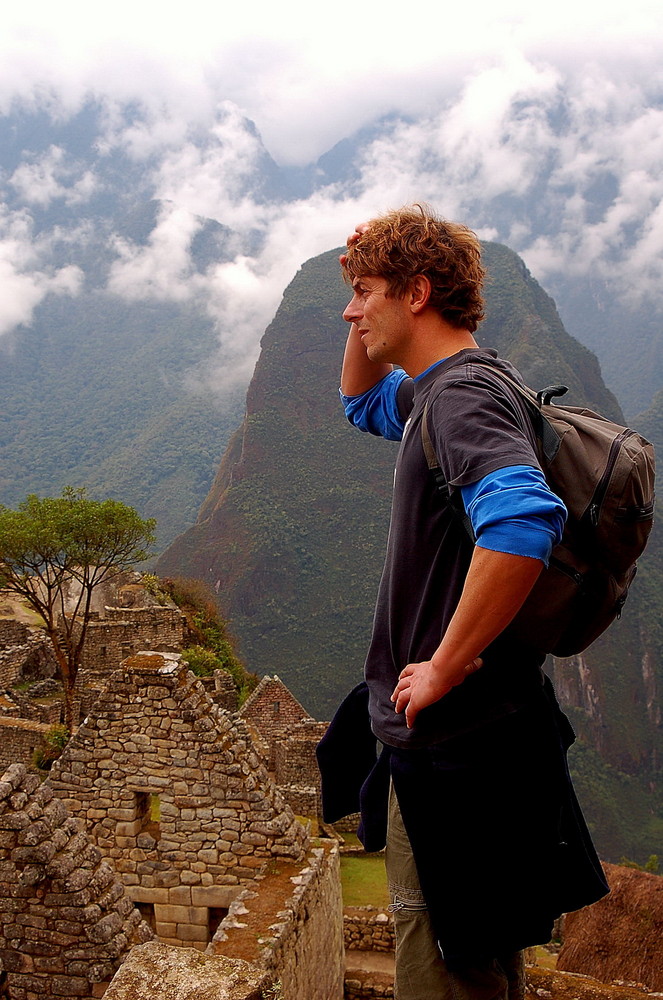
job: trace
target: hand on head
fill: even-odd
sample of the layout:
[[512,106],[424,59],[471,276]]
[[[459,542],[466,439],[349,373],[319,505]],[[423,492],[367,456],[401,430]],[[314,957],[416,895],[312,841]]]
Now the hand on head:
[[[359,240],[362,235],[367,232],[370,227],[370,223],[360,223],[355,227],[355,231],[349,235],[346,241],[347,246],[350,247]],[[347,257],[346,253],[339,256],[339,261],[342,267],[346,265]]]

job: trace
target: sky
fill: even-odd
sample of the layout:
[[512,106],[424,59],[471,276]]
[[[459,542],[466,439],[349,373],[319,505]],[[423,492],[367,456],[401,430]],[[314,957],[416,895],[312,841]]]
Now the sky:
[[[310,256],[339,245],[357,221],[409,201],[426,200],[448,217],[463,219],[486,238],[499,238],[517,250],[543,285],[565,274],[608,278],[624,301],[649,299],[663,308],[663,11],[660,2],[494,2],[449,5],[429,0],[399,8],[368,0],[350,8],[288,0],[282,3],[164,2],[118,0],[112,5],[28,0],[4,12],[0,29],[0,114],[16,106],[50,108],[53,115],[70,115],[91,95],[108,103],[106,151],[119,147],[151,171],[154,196],[167,200],[147,248],[117,240],[109,290],[131,300],[194,297],[206,302],[225,348],[249,373],[260,336],[297,268]],[[27,321],[47,294],[78,295],[84,278],[75,267],[48,265],[48,236],[31,237],[31,213],[60,199],[83,210],[99,179],[54,147],[38,161],[29,158],[9,177],[0,178],[24,203],[17,213],[0,204],[0,274],[9,293],[0,307],[0,335]],[[246,183],[266,150],[280,166],[306,166],[357,129],[385,115],[400,116],[399,127],[363,147],[358,154],[359,179],[351,185],[327,184],[308,199],[264,202]],[[248,257],[239,243],[235,259],[197,274],[189,252],[202,215],[263,237],[261,252]],[[129,128],[117,110],[133,100],[144,108],[143,122]],[[539,205],[538,213],[523,210],[524,199]],[[195,134],[211,139],[202,148]]]

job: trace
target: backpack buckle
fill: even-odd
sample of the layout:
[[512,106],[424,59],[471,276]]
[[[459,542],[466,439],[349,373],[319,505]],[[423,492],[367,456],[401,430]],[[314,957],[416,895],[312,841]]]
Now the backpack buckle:
[[540,406],[547,405],[550,403],[553,398],[563,396],[569,391],[569,387],[562,384],[556,384],[547,386],[536,393],[537,400]]

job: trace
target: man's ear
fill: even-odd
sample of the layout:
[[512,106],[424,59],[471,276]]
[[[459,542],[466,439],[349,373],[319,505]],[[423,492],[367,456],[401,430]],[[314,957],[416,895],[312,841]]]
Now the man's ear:
[[424,275],[416,275],[410,283],[408,294],[408,300],[411,311],[416,314],[421,312],[428,304],[431,294],[432,288],[430,280]]

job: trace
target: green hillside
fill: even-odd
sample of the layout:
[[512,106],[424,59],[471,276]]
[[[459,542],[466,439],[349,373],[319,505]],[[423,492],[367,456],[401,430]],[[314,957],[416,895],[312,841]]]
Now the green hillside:
[[138,508],[142,515],[157,517],[160,548],[194,519],[211,483],[222,452],[240,413],[240,394],[220,400],[209,392],[192,392],[186,378],[213,355],[217,345],[210,317],[187,305],[142,304],[140,309],[93,289],[76,300],[54,299],[38,310],[33,327],[21,330],[10,340],[0,341],[3,392],[0,402],[0,502],[12,507],[29,493],[58,494],[65,485],[87,486],[94,495],[113,495]]

